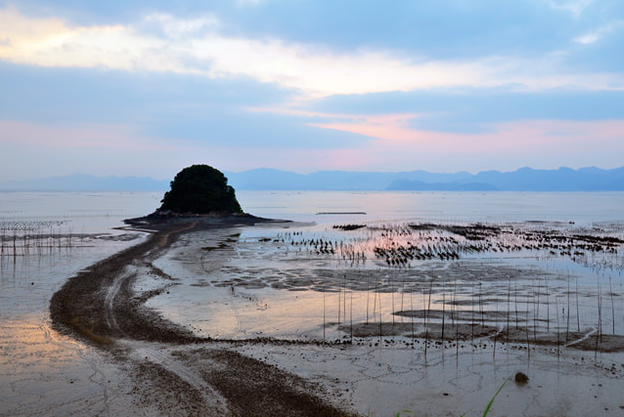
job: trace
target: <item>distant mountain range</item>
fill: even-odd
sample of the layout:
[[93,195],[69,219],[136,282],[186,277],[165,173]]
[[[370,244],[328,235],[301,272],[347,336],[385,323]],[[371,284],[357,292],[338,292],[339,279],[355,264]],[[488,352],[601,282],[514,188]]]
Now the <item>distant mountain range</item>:
[[[237,190],[362,190],[429,191],[624,191],[624,167],[607,170],[592,167],[575,170],[566,167],[555,170],[537,170],[527,167],[511,172],[487,171],[471,174],[466,172],[450,173],[432,173],[425,171],[398,172],[394,173],[373,172],[321,171],[308,174],[302,174],[265,168],[250,170],[238,173],[232,172],[225,172],[230,184]],[[81,174],[67,176],[19,181],[0,182],[0,190],[49,191],[106,191],[123,190],[164,191],[169,189],[169,180],[158,180],[142,177],[98,177]]]
[[561,168],[554,170],[537,170],[527,167],[511,172],[486,171],[475,174],[465,172],[451,173],[433,173],[425,171],[417,171],[390,173],[370,172],[322,171],[305,175],[270,169],[258,169],[237,173],[226,173],[230,183],[238,190],[369,190],[426,191],[624,191],[624,167],[609,170],[605,170],[594,167],[577,169]]

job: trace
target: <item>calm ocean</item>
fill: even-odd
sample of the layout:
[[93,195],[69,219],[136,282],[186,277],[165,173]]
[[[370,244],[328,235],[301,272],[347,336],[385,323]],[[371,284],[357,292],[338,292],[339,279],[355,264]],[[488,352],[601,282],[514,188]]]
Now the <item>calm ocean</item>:
[[[292,191],[238,191],[237,196],[245,212],[260,216],[316,223],[349,222],[392,222],[415,221],[460,222],[509,222],[542,221],[573,222],[578,225],[588,225],[598,222],[624,222],[624,192],[494,192],[490,193],[470,192],[404,192]],[[0,192],[0,222],[53,220],[64,222],[63,230],[75,233],[101,233],[123,224],[123,219],[148,214],[159,206],[163,192]]]

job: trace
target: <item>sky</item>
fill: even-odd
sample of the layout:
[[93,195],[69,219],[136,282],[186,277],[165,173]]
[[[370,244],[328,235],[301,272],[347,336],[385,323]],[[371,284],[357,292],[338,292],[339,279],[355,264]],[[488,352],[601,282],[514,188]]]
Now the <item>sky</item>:
[[256,0],[89,2],[74,0],[0,1],[0,181],[85,173],[90,175],[147,176],[159,179],[171,178],[183,167],[201,162],[234,173],[263,167],[307,173],[319,170],[470,172],[489,170],[511,171],[526,166],[543,169],[595,166],[606,169],[624,166],[624,2],[620,0],[392,0]]

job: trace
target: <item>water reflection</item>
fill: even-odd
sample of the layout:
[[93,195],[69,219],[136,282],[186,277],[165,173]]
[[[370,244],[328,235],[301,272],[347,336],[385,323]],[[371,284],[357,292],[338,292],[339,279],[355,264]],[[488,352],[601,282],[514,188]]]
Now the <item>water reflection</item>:
[[[511,225],[411,224],[350,227],[251,229],[188,236],[159,267],[169,270],[172,276],[188,277],[167,296],[150,303],[203,335],[225,339],[246,339],[260,337],[325,341],[352,341],[354,337],[378,337],[393,336],[414,339],[458,341],[484,338],[527,345],[575,346],[589,349],[592,342],[598,339],[598,348],[611,349],[624,335],[621,304],[616,302],[624,296],[621,277],[622,259],[621,227],[606,233],[581,229],[565,224],[515,224]],[[399,256],[402,261],[388,261]]]

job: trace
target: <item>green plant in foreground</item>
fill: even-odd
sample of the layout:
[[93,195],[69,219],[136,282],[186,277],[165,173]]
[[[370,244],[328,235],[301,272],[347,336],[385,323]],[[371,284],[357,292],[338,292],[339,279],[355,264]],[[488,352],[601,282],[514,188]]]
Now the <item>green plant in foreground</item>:
[[488,404],[484,412],[483,417],[486,417],[494,401],[497,396],[501,391],[505,385],[507,381],[505,381],[501,386],[493,397]]
[[[505,385],[507,381],[504,381],[503,383],[492,398],[488,404],[482,416],[482,417],[486,417],[490,410],[492,406],[495,399],[502,390]],[[396,417],[400,417],[401,413],[413,413],[413,411],[407,410],[403,410],[399,412],[398,412],[396,416]],[[466,413],[465,413],[460,416],[461,417],[465,417]]]
[[[488,404],[482,416],[482,417],[486,417],[489,412],[494,401],[498,394],[501,392],[507,381],[505,381],[498,390],[492,398]],[[465,413],[460,416],[460,417],[464,417],[466,413]]]

